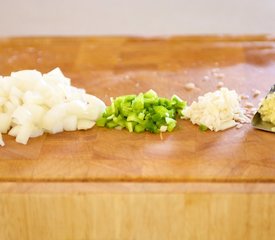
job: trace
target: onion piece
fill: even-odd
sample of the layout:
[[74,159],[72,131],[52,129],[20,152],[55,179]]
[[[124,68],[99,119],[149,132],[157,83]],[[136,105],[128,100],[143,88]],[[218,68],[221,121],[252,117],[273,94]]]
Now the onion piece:
[[66,116],[68,117],[64,118],[63,123],[63,127],[65,131],[73,131],[77,130],[77,117],[73,115],[74,116]]
[[81,119],[83,120],[79,120],[77,124],[77,129],[80,130],[86,130],[92,128],[95,124],[96,122],[95,121],[87,120]]
[[3,140],[1,132],[0,133],[0,146],[5,146],[5,144]]
[[9,114],[5,113],[0,113],[0,133],[7,133],[10,128],[11,120],[11,116]]

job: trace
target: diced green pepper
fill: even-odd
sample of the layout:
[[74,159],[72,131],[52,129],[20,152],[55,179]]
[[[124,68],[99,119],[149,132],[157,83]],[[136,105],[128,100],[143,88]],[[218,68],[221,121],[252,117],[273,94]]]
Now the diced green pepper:
[[144,125],[139,124],[135,125],[134,130],[134,131],[138,133],[143,132],[145,131],[145,127],[143,126]]
[[134,100],[133,98],[132,106],[133,110],[137,112],[139,112],[143,110],[144,108],[144,100],[143,95],[141,92]]
[[203,124],[200,124],[199,127],[200,131],[207,131],[208,129],[208,127]]
[[102,127],[104,127],[107,121],[108,120],[104,117],[99,118],[96,122],[96,125]]
[[137,95],[129,95],[121,96],[111,100],[111,105],[107,107],[101,118],[96,121],[97,126],[112,128],[122,128],[126,127],[129,132],[138,132],[136,133],[147,131],[154,133],[158,133],[164,129],[166,129],[170,132],[174,129],[177,123],[175,119],[177,115],[181,115],[182,110],[186,107],[186,102],[182,101],[177,95],[173,95],[171,99],[163,98],[159,98],[156,92],[152,90],[150,90],[145,93],[141,93]]
[[106,124],[107,127],[109,128],[113,128],[119,125],[112,120],[110,122],[109,120]]

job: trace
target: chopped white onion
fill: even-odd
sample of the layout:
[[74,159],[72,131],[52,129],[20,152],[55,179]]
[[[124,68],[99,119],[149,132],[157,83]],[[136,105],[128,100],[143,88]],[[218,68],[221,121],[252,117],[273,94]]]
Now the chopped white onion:
[[63,126],[65,131],[73,131],[77,130],[77,118],[74,114],[73,116],[68,116],[64,118],[63,122]]
[[11,76],[0,77],[0,146],[5,146],[2,137],[2,133],[7,133],[12,136],[16,137],[16,141],[23,144],[27,143],[29,138],[41,136],[45,132],[52,133],[56,133],[64,131],[86,130],[91,128],[95,125],[95,121],[101,116],[105,109],[105,103],[93,95],[87,94],[85,90],[71,86],[71,80],[63,75],[60,69],[57,68],[48,73],[43,74],[35,70],[25,70],[11,73]]
[[3,140],[1,132],[0,133],[0,146],[5,146],[5,144]]
[[7,113],[0,113],[0,133],[7,133],[10,128],[11,122],[11,116]]
[[95,125],[95,121],[87,120],[81,119],[83,120],[79,120],[77,124],[77,129],[80,130],[86,130],[93,127]]
[[32,129],[30,125],[26,124],[27,125],[21,125],[17,134],[16,138],[16,142],[24,144],[26,144],[31,135]]

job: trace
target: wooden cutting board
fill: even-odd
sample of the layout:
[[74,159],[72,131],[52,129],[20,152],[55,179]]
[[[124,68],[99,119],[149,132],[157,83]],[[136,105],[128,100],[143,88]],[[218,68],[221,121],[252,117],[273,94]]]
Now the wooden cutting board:
[[[161,135],[146,133],[138,134],[95,127],[89,131],[67,132],[31,139],[27,145],[19,145],[12,137],[4,135],[6,146],[0,149],[0,192],[8,195],[3,201],[9,200],[9,193],[43,193],[40,187],[48,184],[45,192],[63,192],[62,184],[80,184],[79,188],[70,188],[69,194],[84,192],[98,182],[96,190],[110,193],[110,189],[123,189],[122,193],[129,192],[158,192],[166,188],[165,192],[190,192],[208,190],[212,193],[222,192],[223,186],[234,187],[228,192],[252,193],[247,189],[267,189],[268,194],[274,192],[275,173],[274,134],[253,129],[249,123],[240,129],[233,128],[222,132],[203,132],[186,120],[178,120],[178,124],[174,132]],[[168,97],[176,94],[190,103],[200,95],[217,89],[218,82],[222,81],[225,87],[250,96],[249,101],[256,106],[275,81],[275,38],[268,36],[208,37],[137,38],[133,37],[112,37],[44,38],[40,37],[0,39],[0,75],[8,75],[13,71],[25,69],[36,69],[43,72],[49,71],[56,67],[60,67],[64,74],[72,79],[72,84],[102,99],[106,104],[110,104],[110,98],[125,94],[138,93],[153,89],[161,96]],[[191,81],[198,87],[193,91],[186,91],[183,85]],[[127,239],[158,239],[153,237],[147,238],[129,238],[135,236],[132,232],[127,235],[116,234],[119,240],[122,235]],[[261,90],[261,96],[253,98],[253,89]],[[275,203],[273,198],[265,204],[271,207]],[[121,188],[116,185],[112,188],[114,183],[122,183]],[[52,235],[50,239],[63,239]],[[197,236],[193,235],[193,239],[204,239]],[[274,219],[275,211],[268,220]],[[157,184],[155,189],[149,184]],[[30,225],[24,227],[29,229],[34,225]],[[210,211],[215,216],[215,209]],[[268,233],[274,232],[272,227]],[[186,233],[191,233],[187,228]]]
[[[90,93],[104,100],[106,104],[110,103],[110,98],[125,94],[138,93],[153,89],[161,96],[171,97],[174,93],[190,102],[206,92],[216,90],[218,82],[222,81],[226,87],[251,97],[248,101],[252,101],[256,106],[275,80],[275,54],[273,41],[262,37],[254,38],[189,38],[178,37],[163,39],[121,38],[123,37],[103,38],[28,38],[6,39],[0,40],[0,74],[7,75],[13,71],[24,69],[37,69],[43,72],[49,71],[56,67],[60,67],[66,76],[71,77],[73,85],[84,88]],[[209,181],[275,181],[274,134],[258,131],[247,125],[240,129],[232,129],[222,132],[200,132],[197,127],[184,120],[178,120],[178,126],[173,133],[163,134],[163,139],[158,135],[148,133],[138,134],[95,127],[88,131],[62,133],[54,135],[47,135],[30,140],[27,146],[17,144],[12,137],[4,136],[7,145],[0,149],[0,180],[5,181],[42,181],[76,180],[87,181],[92,180],[115,181]],[[192,91],[186,91],[184,85],[189,82],[194,82],[199,89]],[[252,97],[252,89],[258,89],[263,93],[257,98]],[[215,77],[215,71],[224,74],[223,78]],[[204,81],[204,76],[208,76],[210,80]]]

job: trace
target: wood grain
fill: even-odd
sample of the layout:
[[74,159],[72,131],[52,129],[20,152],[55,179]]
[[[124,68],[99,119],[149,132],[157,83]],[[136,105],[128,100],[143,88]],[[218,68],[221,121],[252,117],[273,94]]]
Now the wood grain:
[[[158,135],[148,133],[142,134],[132,134],[127,132],[94,127],[90,131],[66,132],[54,135],[44,135],[30,141],[28,146],[17,144],[12,137],[4,136],[6,146],[0,149],[0,240],[35,239],[68,240],[135,240],[164,239],[271,240],[275,234],[275,184],[274,134],[254,130],[250,125],[217,133],[209,132],[202,133],[188,121],[178,120],[178,125],[173,133],[163,134],[163,139]],[[262,91],[261,97],[249,99],[256,105],[274,83],[275,71],[275,38],[271,36],[176,36],[159,38],[117,37],[37,37],[0,39],[0,75],[8,75],[13,71],[24,69],[37,69],[45,73],[58,66],[71,79],[73,84],[101,98],[108,104],[111,97],[154,89],[160,96],[169,97],[175,93],[190,102],[206,92],[216,90],[219,79],[213,77],[213,69],[217,69],[226,76],[222,80],[229,89],[236,89],[237,93],[252,95],[252,88]],[[199,89],[191,92],[184,90],[184,84],[193,81]],[[211,80],[203,81],[204,76],[209,76]]]
[[[203,189],[198,185],[186,187],[182,184],[170,184],[164,191],[162,183],[149,186],[130,184],[114,184],[110,183],[94,184],[88,191],[84,183],[78,184],[77,189],[71,190],[75,187],[68,184],[61,187],[61,191],[51,192],[56,188],[56,184],[44,184],[34,187],[33,184],[26,186],[11,184],[5,187],[17,189],[17,193],[0,193],[0,231],[2,239],[26,239],[33,240],[38,239],[45,240],[52,239],[97,240],[101,239],[106,240],[140,239],[145,240],[187,239],[198,240],[240,240],[247,239],[264,240],[272,239],[275,233],[274,223],[275,219],[275,195],[256,191],[248,191],[247,186],[230,186],[230,184],[221,184],[217,186],[210,186],[214,191]],[[261,185],[258,190],[263,189],[267,190],[268,186]],[[140,188],[138,192],[132,190]],[[85,194],[81,191],[85,190]]]
[[[37,69],[44,72],[59,66],[67,76],[72,77],[72,83],[103,99],[108,105],[110,96],[142,92],[152,88],[161,96],[169,97],[175,93],[190,102],[203,93],[215,90],[218,82],[211,74],[211,69],[218,68],[225,76],[223,80],[226,86],[239,92],[251,95],[254,88],[261,90],[262,94],[259,98],[250,100],[256,104],[274,82],[275,73],[274,60],[274,38],[260,36],[256,37],[181,37],[144,39],[140,38],[113,37],[75,38],[24,38],[4,39],[0,40],[0,71],[2,75],[21,69]],[[162,141],[159,135],[147,134],[133,134],[123,131],[94,128],[89,131],[47,135],[31,140],[27,146],[16,144],[13,138],[5,136],[6,147],[1,148],[0,167],[0,180],[5,181],[58,181],[62,180],[71,181],[203,181],[260,181],[264,182],[275,181],[275,157],[273,148],[274,134],[257,131],[248,125],[239,130],[233,129],[219,133],[201,132],[187,121],[180,120],[177,129],[171,134],[165,134]],[[201,89],[190,93],[184,89],[184,83],[193,82]],[[210,77],[210,81],[202,81],[205,75]]]

